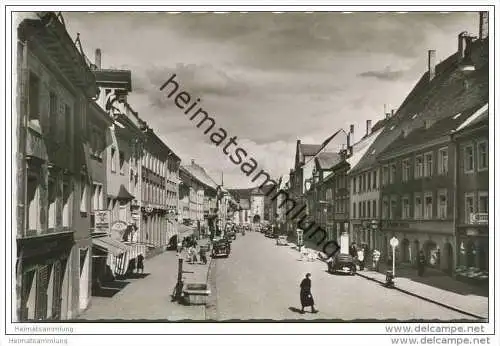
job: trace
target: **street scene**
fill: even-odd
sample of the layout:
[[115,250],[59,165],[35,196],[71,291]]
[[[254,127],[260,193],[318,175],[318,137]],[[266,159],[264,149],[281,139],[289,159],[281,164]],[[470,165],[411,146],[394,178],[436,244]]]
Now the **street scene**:
[[55,321],[78,323],[140,321],[290,321],[365,322],[454,321],[489,322],[492,290],[489,216],[490,185],[489,104],[489,12],[294,13],[40,12],[19,12],[16,18],[16,131],[17,221],[12,236],[16,240],[13,320],[20,322]]

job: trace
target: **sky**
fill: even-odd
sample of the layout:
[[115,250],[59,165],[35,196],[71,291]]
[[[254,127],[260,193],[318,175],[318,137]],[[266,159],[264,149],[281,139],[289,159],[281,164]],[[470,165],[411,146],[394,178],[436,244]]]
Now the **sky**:
[[68,12],[63,14],[69,35],[75,39],[78,32],[85,52],[92,62],[96,47],[102,50],[102,67],[132,70],[132,89],[128,101],[164,142],[182,158],[184,165],[195,159],[218,183],[224,171],[224,185],[230,188],[255,186],[219,148],[211,144],[207,138],[159,87],[175,73],[181,89],[201,99],[200,104],[230,136],[237,136],[237,143],[267,171],[275,178],[287,173],[293,168],[296,140],[309,144],[319,144],[340,128],[348,130],[350,123],[355,125],[354,141],[359,140],[366,132],[366,120],[371,119],[373,124],[384,116],[384,110],[397,109],[427,68],[427,53],[430,48],[436,50],[437,63],[457,51],[459,32],[478,33],[479,14],[470,12],[450,13],[229,13],[170,13]]

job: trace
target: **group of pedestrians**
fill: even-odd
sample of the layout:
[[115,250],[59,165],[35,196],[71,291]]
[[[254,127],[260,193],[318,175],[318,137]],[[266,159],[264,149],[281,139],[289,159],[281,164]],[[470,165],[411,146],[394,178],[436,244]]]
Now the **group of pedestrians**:
[[359,270],[363,270],[365,269],[369,254],[369,249],[367,244],[365,244],[357,245],[354,241],[349,248],[349,253],[353,259],[354,259],[356,264],[359,268]]
[[177,250],[179,256],[184,257],[188,263],[194,264],[198,263],[201,264],[205,264],[208,262],[206,252],[206,248],[202,246],[198,246],[197,240],[193,237],[187,237],[189,238],[184,238],[182,242],[178,246]]

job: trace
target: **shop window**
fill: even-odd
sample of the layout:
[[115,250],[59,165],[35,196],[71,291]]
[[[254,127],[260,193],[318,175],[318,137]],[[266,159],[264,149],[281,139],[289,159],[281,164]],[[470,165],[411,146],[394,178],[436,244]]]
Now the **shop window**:
[[432,192],[427,192],[425,193],[424,202],[424,218],[427,219],[431,219],[433,216],[433,211],[432,213],[433,205],[433,201]]
[[474,170],[474,149],[473,145],[468,145],[464,147],[464,170],[466,173],[473,172]]
[[478,149],[478,171],[485,170],[488,168],[488,141],[482,141],[477,144]]
[[438,151],[438,174],[443,175],[447,175],[448,173],[448,150],[447,148],[443,148]]

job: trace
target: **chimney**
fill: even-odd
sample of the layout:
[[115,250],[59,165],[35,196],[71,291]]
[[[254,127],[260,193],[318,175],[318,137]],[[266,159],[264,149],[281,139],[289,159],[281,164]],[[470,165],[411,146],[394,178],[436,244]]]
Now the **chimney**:
[[97,48],[95,51],[95,64],[97,69],[101,69],[101,49]]
[[349,133],[350,139],[353,143],[354,141],[354,124],[350,124],[350,129]]
[[429,81],[433,81],[432,80],[435,76],[436,55],[436,51],[434,50],[429,50],[428,53],[428,67],[429,77]]
[[368,136],[370,134],[371,130],[371,125],[372,121],[370,120],[366,120],[366,136]]
[[191,165],[195,165],[195,160],[193,159],[191,159]]
[[488,31],[489,25],[489,16],[488,18],[489,13],[486,11],[482,11],[481,13],[480,11],[479,28],[479,39],[486,39],[489,35],[489,29]]
[[461,32],[458,36],[458,49],[459,59],[462,60],[465,56],[466,40],[464,39],[469,36],[468,32],[464,31],[465,32]]
[[395,113],[395,109],[391,109],[391,117],[393,117]]

